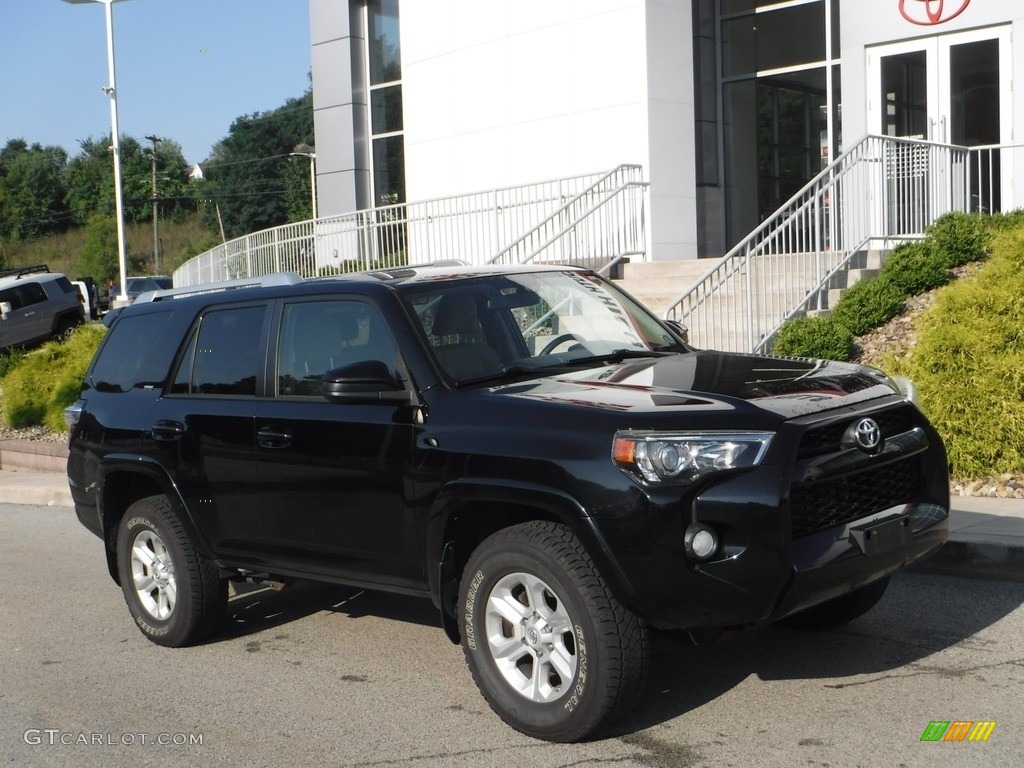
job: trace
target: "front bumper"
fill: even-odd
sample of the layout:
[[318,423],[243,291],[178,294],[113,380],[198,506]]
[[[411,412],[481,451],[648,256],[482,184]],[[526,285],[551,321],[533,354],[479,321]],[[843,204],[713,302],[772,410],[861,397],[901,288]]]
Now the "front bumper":
[[[628,581],[632,607],[656,628],[678,630],[745,628],[766,624],[869,584],[933,552],[947,540],[949,497],[946,455],[940,438],[915,409],[893,420],[885,449],[872,456],[848,447],[833,450],[818,432],[841,434],[846,423],[863,417],[863,412],[840,414],[833,424],[788,422],[775,438],[776,461],[715,482],[687,496],[651,495],[651,516],[656,542],[644,553],[637,547],[616,553]],[[721,543],[711,561],[699,563],[686,559],[682,532],[693,522],[714,529]],[[875,415],[881,423],[892,415],[881,409]],[[779,456],[796,457],[786,462]]]

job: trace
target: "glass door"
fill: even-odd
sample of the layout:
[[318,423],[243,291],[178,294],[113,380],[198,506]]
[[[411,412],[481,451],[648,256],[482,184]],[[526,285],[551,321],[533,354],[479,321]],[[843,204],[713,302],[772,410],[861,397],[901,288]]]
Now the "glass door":
[[[972,147],[989,147],[1012,142],[1011,48],[1009,28],[990,28],[875,47],[868,50],[868,123],[870,132],[888,136],[916,138],[944,144]],[[1009,164],[1001,171],[1000,150],[987,149],[974,152],[969,177],[972,209],[997,210],[1001,208],[1003,191],[1009,189]],[[899,163],[903,171],[910,172],[921,167],[913,157],[906,157]],[[907,148],[906,153],[921,153],[923,149]]]

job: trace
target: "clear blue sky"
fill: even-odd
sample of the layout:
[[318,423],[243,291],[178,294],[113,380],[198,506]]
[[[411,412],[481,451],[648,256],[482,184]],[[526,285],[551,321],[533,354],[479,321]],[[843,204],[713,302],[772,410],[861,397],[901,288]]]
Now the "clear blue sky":
[[[214,144],[227,136],[232,121],[239,116],[271,110],[306,91],[311,63],[308,0],[127,0],[113,5],[120,133],[139,138],[153,134],[178,141],[189,164],[205,160]],[[104,6],[100,3],[70,4],[61,0],[0,0],[0,148],[12,138],[64,147],[72,158],[79,151],[79,141],[110,134],[110,104],[101,89],[108,84]]]

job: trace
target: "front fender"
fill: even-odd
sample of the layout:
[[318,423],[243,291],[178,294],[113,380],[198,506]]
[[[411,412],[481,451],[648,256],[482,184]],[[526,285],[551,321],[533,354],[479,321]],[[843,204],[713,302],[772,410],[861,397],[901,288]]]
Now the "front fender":
[[533,519],[547,519],[569,526],[580,540],[606,583],[619,600],[627,605],[636,605],[639,601],[630,581],[612,556],[608,543],[590,515],[578,500],[560,489],[521,481],[485,478],[462,478],[448,483],[438,492],[429,511],[426,534],[427,549],[426,556],[428,585],[435,604],[441,609],[446,631],[457,642],[457,630],[453,637],[454,607],[462,571],[471,551],[483,538],[500,529]]

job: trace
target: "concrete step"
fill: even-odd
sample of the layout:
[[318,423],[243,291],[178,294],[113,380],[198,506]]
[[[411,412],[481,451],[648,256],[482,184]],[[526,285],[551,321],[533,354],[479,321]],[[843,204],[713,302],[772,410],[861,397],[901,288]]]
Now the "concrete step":
[[68,450],[64,444],[16,439],[0,440],[0,469],[19,471],[65,473],[66,469]]
[[713,264],[715,260],[705,259],[688,259],[682,260],[655,262],[639,262],[631,261],[623,266],[623,276],[615,281],[619,286],[654,312],[660,316],[671,302],[697,282]]

